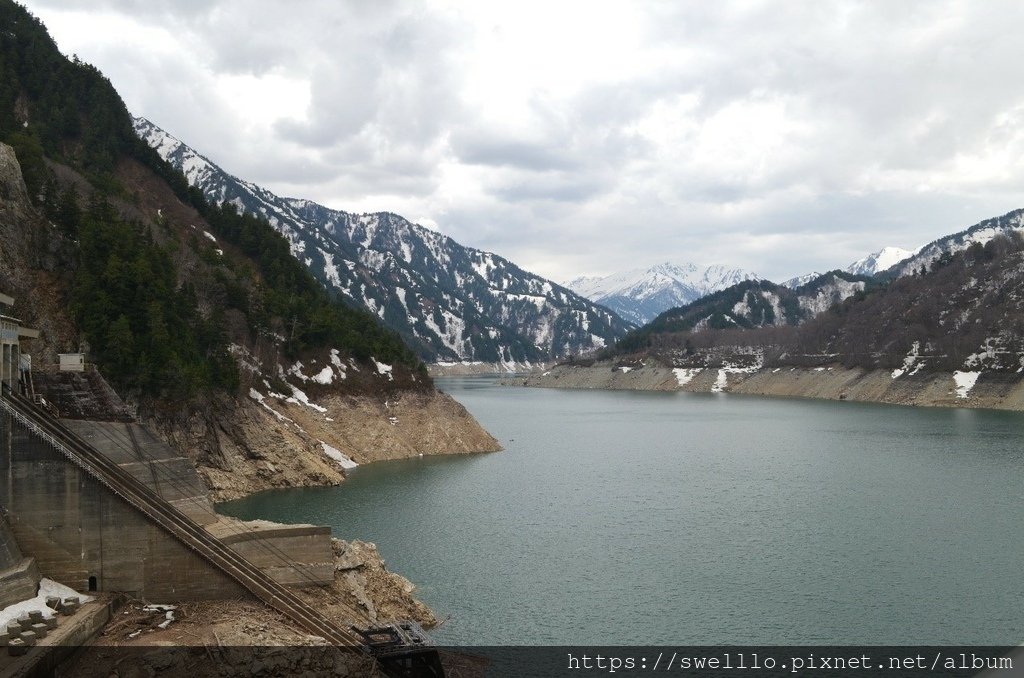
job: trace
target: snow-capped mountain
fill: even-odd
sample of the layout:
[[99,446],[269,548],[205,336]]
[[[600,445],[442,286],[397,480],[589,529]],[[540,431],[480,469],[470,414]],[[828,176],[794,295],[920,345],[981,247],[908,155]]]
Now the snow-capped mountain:
[[838,271],[834,271],[820,276],[794,289],[765,280],[749,279],[703,297],[687,305],[666,311],[633,336],[641,336],[666,332],[697,331],[708,329],[752,328],[774,326],[799,325],[815,317],[832,306],[868,288],[869,278]]
[[966,249],[975,244],[985,245],[998,234],[1014,231],[1024,234],[1024,209],[1019,209],[998,217],[988,219],[957,233],[940,238],[924,246],[908,259],[897,262],[890,272],[898,277],[919,272],[922,267],[929,269],[940,259]]
[[706,295],[745,280],[759,280],[757,275],[747,271],[715,265],[702,269],[691,263],[676,264],[667,262],[644,269],[635,269],[621,272],[602,277],[580,277],[566,283],[566,287],[587,298],[611,309],[627,320],[637,325],[645,324],[666,310],[688,304]]
[[608,345],[624,334],[629,327],[613,313],[548,280],[524,271],[500,256],[461,245],[450,238],[390,213],[352,214],[300,199],[282,198],[250,182],[236,178],[148,120],[134,118],[135,132],[216,204],[229,203],[244,212],[261,216],[288,239],[292,251],[328,289],[369,310],[397,332],[427,361],[478,361],[511,365],[562,358]]
[[914,255],[916,251],[903,249],[898,247],[884,247],[884,248],[861,259],[849,265],[844,270],[850,274],[871,276],[888,269],[900,262]]
[[[894,247],[884,247],[883,249],[868,255],[847,266],[841,270],[853,275],[864,276],[873,276],[892,267],[899,262],[913,255],[915,251]],[[782,286],[795,289],[804,285],[820,277],[823,273],[815,272],[814,272],[792,278],[781,283]]]
[[810,273],[792,278],[781,283],[782,286],[792,289],[802,286],[818,278],[822,275],[820,272],[812,272]]

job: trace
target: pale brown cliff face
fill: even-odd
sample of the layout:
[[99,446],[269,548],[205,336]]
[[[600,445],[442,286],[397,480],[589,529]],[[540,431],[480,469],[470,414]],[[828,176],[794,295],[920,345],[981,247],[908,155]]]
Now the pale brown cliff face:
[[434,454],[458,454],[499,451],[501,447],[458,402],[442,392],[409,392],[383,399],[373,396],[329,395],[314,404],[325,408],[325,413],[302,404],[266,399],[263,406],[250,398],[222,399],[206,410],[178,416],[162,416],[149,422],[172,446],[191,457],[211,491],[214,501],[234,499],[267,489],[302,486],[337,485],[345,479],[342,467],[324,452],[324,443],[359,464]]

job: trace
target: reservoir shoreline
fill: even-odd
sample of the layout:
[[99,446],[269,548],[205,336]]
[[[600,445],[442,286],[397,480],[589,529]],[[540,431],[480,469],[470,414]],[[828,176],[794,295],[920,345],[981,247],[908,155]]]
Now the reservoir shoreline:
[[924,372],[897,374],[891,371],[844,367],[836,364],[817,367],[731,368],[672,368],[650,359],[631,366],[605,362],[590,366],[558,365],[543,373],[504,379],[502,384],[539,388],[701,392],[708,393],[720,392],[773,397],[794,397],[827,400],[844,400],[910,406],[1024,411],[1024,379],[1020,373],[983,372],[966,388],[960,373]]

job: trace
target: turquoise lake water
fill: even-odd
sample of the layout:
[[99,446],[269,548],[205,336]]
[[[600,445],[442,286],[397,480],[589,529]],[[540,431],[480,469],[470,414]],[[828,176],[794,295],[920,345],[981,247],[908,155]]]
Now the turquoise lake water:
[[456,644],[1015,644],[1024,641],[1024,414],[983,411],[912,408],[857,403],[702,394],[548,390],[497,386],[492,377],[437,380],[505,445],[503,453],[424,458],[358,467],[342,487],[272,491],[219,506],[221,511],[242,517],[332,525],[335,536],[376,542],[389,567],[418,584],[418,595],[446,621],[433,635],[437,642]]

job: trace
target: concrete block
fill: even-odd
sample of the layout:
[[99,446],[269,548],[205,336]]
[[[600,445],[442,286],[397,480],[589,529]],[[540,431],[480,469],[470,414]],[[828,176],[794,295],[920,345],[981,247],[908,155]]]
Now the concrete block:
[[48,629],[45,623],[40,622],[32,625],[31,631],[35,633],[37,638],[41,639],[45,638],[48,634]]
[[49,630],[57,629],[58,621],[56,616],[51,616],[53,617],[48,617],[44,619],[44,623]]
[[51,609],[56,610],[60,604],[60,598],[56,596],[47,596],[45,600],[45,605]]
[[26,644],[30,646],[36,644],[37,636],[34,631],[23,631],[19,634],[18,638]]
[[8,648],[8,652],[10,656],[20,656],[26,654],[28,650],[28,646],[21,638],[14,638],[9,641]]
[[80,605],[80,598],[77,596],[71,596],[63,599],[63,603],[66,605],[69,604]]
[[61,605],[60,614],[67,616],[73,615],[79,609],[79,605],[76,603],[65,603]]
[[8,645],[11,636],[7,633],[0,633],[0,647]]
[[34,623],[40,623],[43,619],[43,612],[39,610],[32,610],[28,612],[30,620]]
[[7,624],[6,630],[9,637],[14,637],[18,635],[22,630],[20,624],[15,621],[13,621]]

